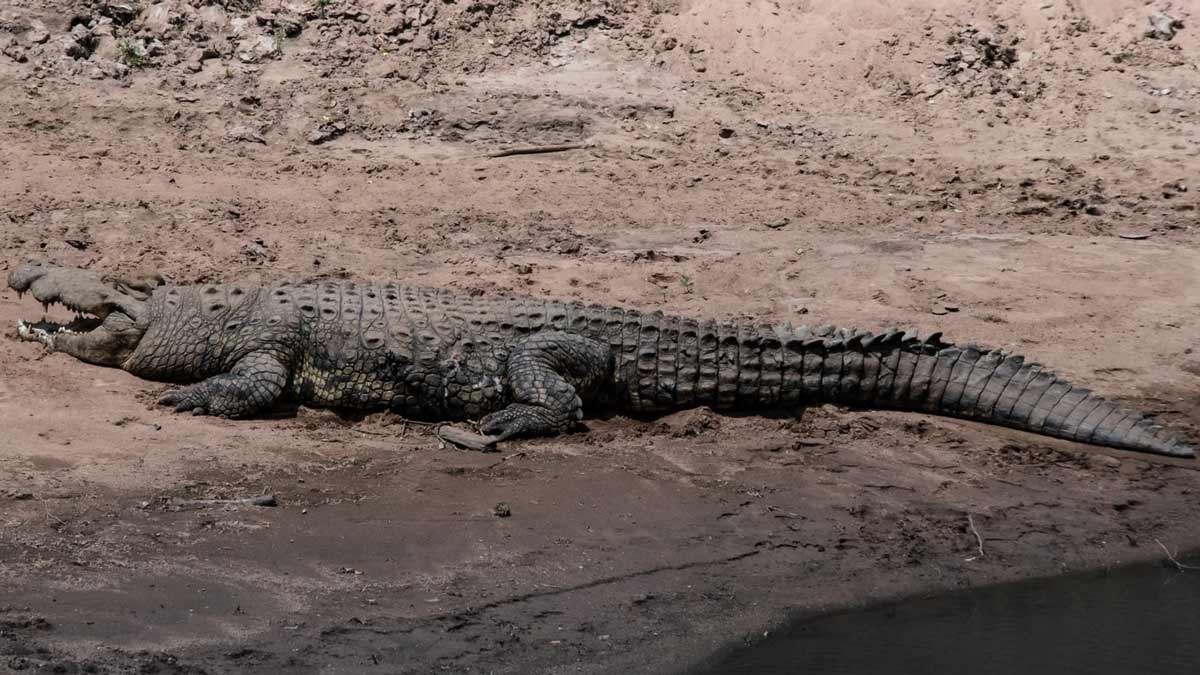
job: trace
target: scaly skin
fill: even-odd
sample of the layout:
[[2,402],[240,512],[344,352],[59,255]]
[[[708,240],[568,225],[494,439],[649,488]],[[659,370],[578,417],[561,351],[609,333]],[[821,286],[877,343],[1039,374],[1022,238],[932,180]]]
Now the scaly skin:
[[[492,442],[518,436],[550,435],[570,429],[588,408],[604,406],[636,413],[657,413],[702,405],[721,410],[763,411],[823,402],[911,410],[978,420],[1076,441],[1175,456],[1193,456],[1193,449],[1142,415],[1073,386],[1019,356],[894,331],[878,335],[850,330],[704,321],[610,307],[518,297],[484,298],[459,295],[437,289],[324,282],[251,288],[235,286],[158,286],[142,303],[122,297],[119,309],[101,305],[102,330],[129,317],[140,335],[131,351],[127,332],[117,339],[54,333],[23,323],[21,335],[93,362],[117,365],[146,379],[194,383],[167,394],[161,402],[179,409],[232,417],[253,416],[286,394],[306,404],[367,410],[386,409],[411,417],[441,420],[477,420]],[[89,284],[110,283],[78,270],[31,263],[12,272],[8,283],[18,291],[32,290],[42,302],[63,302],[77,309]],[[112,294],[113,289],[90,289],[89,299]],[[112,344],[111,354],[98,358],[104,344]]]

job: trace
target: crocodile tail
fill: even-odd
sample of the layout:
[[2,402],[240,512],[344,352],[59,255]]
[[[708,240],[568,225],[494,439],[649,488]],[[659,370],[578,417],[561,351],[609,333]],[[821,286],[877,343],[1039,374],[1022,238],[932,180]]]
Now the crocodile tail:
[[704,321],[618,310],[613,316],[596,311],[596,338],[609,340],[616,358],[616,394],[628,410],[653,413],[699,405],[746,412],[796,408],[813,403],[830,402],[862,407],[902,409],[975,420],[1081,442],[1179,457],[1194,457],[1194,448],[1144,415],[1073,385],[1036,363],[1027,363],[1022,356],[970,345],[960,346],[943,342],[939,333],[922,338],[915,333],[890,330],[877,334],[828,326],[816,327]]
[[1143,414],[1103,398],[1060,377],[1037,363],[1026,362],[1023,356],[971,345],[959,346],[942,342],[938,333],[920,340],[915,334],[892,331],[884,334],[856,333],[809,343],[809,348],[822,350],[821,395],[829,400],[860,405],[922,411],[1007,426],[1067,440],[1178,457],[1194,457],[1194,448]]

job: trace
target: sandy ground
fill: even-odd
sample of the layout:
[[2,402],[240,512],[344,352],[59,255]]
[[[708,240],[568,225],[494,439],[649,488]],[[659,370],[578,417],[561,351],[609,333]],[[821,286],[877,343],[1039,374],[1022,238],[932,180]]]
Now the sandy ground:
[[[1196,229],[1200,29],[1186,4],[1115,0],[701,1],[447,0],[285,2],[13,0],[0,10],[0,274],[30,256],[113,271],[158,270],[174,282],[335,276],[530,293],[707,316],[943,330],[949,338],[1013,348],[1200,438],[1200,233]],[[1003,429],[909,414],[810,408],[794,418],[722,417],[700,409],[657,420],[595,419],[586,433],[510,444],[496,456],[443,448],[427,429],[385,415],[354,419],[302,408],[243,423],[174,415],[151,405],[162,386],[17,342],[13,322],[41,310],[5,290],[0,299],[0,671],[189,673],[608,672],[685,670],[794,616],[889,598],[1154,558],[1200,545],[1198,465],[1057,442]],[[1148,16],[1163,9],[1185,24],[1171,40],[1147,38]],[[569,143],[588,147],[559,153],[487,158],[503,148]],[[210,501],[274,493],[276,508]]]

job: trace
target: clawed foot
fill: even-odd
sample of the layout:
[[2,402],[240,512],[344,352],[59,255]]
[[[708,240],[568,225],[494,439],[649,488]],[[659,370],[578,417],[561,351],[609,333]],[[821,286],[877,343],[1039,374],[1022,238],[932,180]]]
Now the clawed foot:
[[521,436],[534,435],[539,428],[544,428],[545,423],[537,413],[537,408],[520,404],[514,404],[490,414],[480,420],[479,428],[482,433],[495,438],[499,441]]
[[484,417],[480,422],[479,428],[482,433],[504,440],[517,437],[547,436],[568,431],[583,416],[576,398],[576,406],[572,411],[564,415],[540,406],[515,403]]
[[157,405],[172,406],[175,412],[185,412],[190,411],[195,415],[202,415],[207,414],[203,399],[194,386],[187,386],[168,391],[158,399]]

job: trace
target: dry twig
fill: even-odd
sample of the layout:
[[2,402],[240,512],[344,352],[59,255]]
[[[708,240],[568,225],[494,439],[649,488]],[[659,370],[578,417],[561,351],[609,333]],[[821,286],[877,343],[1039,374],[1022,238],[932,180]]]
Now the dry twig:
[[483,452],[497,452],[496,443],[498,439],[494,437],[477,434],[452,426],[445,425],[437,427],[435,432],[438,438],[443,441],[461,448]]
[[979,558],[983,558],[985,556],[983,540],[979,532],[976,527],[971,514],[968,514],[968,523],[970,528],[976,539],[979,553]]
[[1184,564],[1178,561],[1175,557],[1161,541],[1156,538],[1154,540],[1164,552],[1170,562],[1175,566],[1178,571],[1182,572],[1186,570],[1200,570],[1200,567],[1193,566]]

